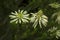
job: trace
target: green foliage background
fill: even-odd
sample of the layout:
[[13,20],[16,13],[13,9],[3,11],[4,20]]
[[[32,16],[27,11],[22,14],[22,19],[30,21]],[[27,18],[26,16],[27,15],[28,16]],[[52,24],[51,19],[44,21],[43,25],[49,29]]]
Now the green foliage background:
[[[53,7],[49,6],[50,3],[54,3],[55,2],[60,3],[60,0],[0,0],[0,40],[60,40],[58,39],[53,35],[54,36],[50,36],[50,33],[47,32],[48,29],[54,26],[57,26],[60,30],[60,24],[59,26],[56,22],[55,24],[55,19],[52,20],[51,18],[52,14],[58,11],[60,11],[60,8],[55,9],[57,8],[51,8]],[[47,27],[45,28],[46,27],[40,28],[38,27],[34,29],[31,25],[33,24],[30,25],[28,24],[26,24],[25,23],[26,27],[23,25],[19,26],[20,28],[20,30],[18,34],[18,37],[15,37],[16,31],[18,26],[14,25],[15,24],[10,24],[9,21],[10,21],[9,16],[9,14],[12,14],[10,13],[18,10],[18,9],[23,10],[27,10],[29,14],[30,13],[34,13],[41,9],[43,10],[45,15],[48,17],[48,22],[49,20]],[[27,25],[28,25],[28,26],[27,27]],[[21,28],[21,26],[22,26],[22,27]]]

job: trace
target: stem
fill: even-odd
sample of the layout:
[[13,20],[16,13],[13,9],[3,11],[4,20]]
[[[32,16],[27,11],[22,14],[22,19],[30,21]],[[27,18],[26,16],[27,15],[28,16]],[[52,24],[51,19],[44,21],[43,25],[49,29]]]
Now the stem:
[[20,32],[20,28],[21,24],[18,23],[17,26],[17,30],[15,36],[15,40],[20,40],[20,36],[19,38],[20,34],[19,36]]

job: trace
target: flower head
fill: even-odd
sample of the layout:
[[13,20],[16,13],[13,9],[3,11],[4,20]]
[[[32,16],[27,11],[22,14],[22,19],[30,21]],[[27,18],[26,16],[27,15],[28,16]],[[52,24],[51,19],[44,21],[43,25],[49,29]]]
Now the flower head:
[[57,29],[58,28],[54,26],[47,31],[52,33],[56,31]]
[[52,18],[55,18],[55,15],[57,17],[55,22],[59,22],[57,23],[60,24],[60,11],[57,12],[52,15]]
[[13,11],[11,14],[13,15],[9,15],[10,19],[13,19],[9,22],[12,23],[13,22],[17,23],[20,22],[18,23],[24,22],[24,23],[28,22],[29,18],[28,19],[29,14],[27,14],[27,11],[20,10],[19,9],[17,13],[16,10],[14,14]]
[[60,38],[60,30],[57,30],[56,35],[57,40],[59,36]]
[[48,19],[47,16],[43,15],[43,11],[41,10],[39,11],[38,12],[34,14],[32,12],[31,22],[34,22],[33,27],[35,28],[39,23],[40,27],[41,29],[42,27],[42,23],[45,27],[46,26],[48,21],[46,20]]
[[55,8],[60,8],[60,4],[55,2],[48,5],[52,7]]

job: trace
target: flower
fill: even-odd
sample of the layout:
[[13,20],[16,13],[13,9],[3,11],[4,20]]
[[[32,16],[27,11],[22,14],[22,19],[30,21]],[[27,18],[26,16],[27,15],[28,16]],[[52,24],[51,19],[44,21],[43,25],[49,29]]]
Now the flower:
[[39,24],[40,28],[42,28],[42,23],[45,27],[46,26],[48,21],[48,17],[44,15],[43,16],[43,11],[41,10],[36,13],[35,14],[31,13],[32,14],[31,21],[32,22],[34,22],[33,26],[35,29],[38,24]]
[[55,2],[48,5],[54,8],[59,8],[60,6],[60,4]]
[[24,23],[28,22],[29,18],[28,19],[29,14],[27,14],[27,11],[22,10],[18,10],[18,12],[15,11],[15,13],[12,12],[11,14],[13,15],[9,15],[10,19],[13,19],[9,22],[12,23],[12,22],[19,23],[17,22],[21,23],[24,22]]
[[60,30],[57,30],[56,35],[57,40],[59,36],[60,38]]
[[60,24],[60,11],[57,12],[52,15],[52,18],[55,18],[55,15],[57,17],[55,22],[59,22],[57,23]]
[[47,31],[52,33],[57,30],[57,27],[54,26]]

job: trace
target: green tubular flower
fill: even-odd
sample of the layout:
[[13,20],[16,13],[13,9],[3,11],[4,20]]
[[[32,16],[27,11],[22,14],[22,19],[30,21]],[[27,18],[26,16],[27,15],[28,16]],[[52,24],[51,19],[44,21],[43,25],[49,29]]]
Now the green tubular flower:
[[48,21],[47,22],[48,18],[48,17],[44,15],[43,16],[43,11],[41,10],[36,13],[35,14],[31,13],[32,14],[31,21],[32,22],[34,22],[33,26],[35,29],[38,24],[39,24],[40,28],[42,28],[42,23],[45,27],[46,26]]
[[16,10],[14,14],[13,11],[11,14],[13,15],[9,15],[10,19],[13,19],[9,22],[12,23],[13,22],[17,23],[20,22],[18,23],[24,22],[24,23],[28,22],[29,18],[28,19],[29,14],[27,14],[27,11],[20,10],[19,9],[17,13]]

